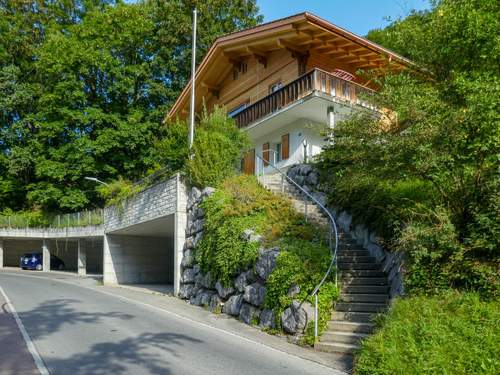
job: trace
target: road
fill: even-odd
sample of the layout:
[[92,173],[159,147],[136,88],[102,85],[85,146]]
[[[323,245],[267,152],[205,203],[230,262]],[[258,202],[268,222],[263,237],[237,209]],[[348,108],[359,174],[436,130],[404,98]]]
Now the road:
[[[249,340],[242,339],[236,335],[172,314],[167,314],[144,305],[130,303],[109,293],[104,294],[96,290],[58,281],[52,278],[42,278],[0,273],[0,285],[10,299],[50,374],[107,374],[261,374],[316,374],[338,374],[340,372],[319,364]],[[186,305],[190,309],[196,308]]]

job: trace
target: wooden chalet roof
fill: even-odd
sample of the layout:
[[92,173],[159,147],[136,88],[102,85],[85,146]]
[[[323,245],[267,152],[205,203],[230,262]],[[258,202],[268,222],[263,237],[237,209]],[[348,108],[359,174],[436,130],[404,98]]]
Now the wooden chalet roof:
[[[269,52],[284,48],[300,54],[310,51],[321,54],[328,58],[334,58],[358,69],[368,70],[379,69],[387,69],[396,70],[411,67],[416,67],[412,61],[362,37],[356,35],[317,16],[306,12],[260,25],[224,36],[217,38],[196,70],[196,87],[198,93],[200,89],[206,90],[217,90],[221,77],[224,77],[232,71],[233,62],[244,57],[252,56],[261,61],[265,61]],[[191,80],[184,88],[177,100],[167,115],[167,119],[179,116],[182,110],[188,107]],[[200,99],[200,95],[197,95],[197,106]]]

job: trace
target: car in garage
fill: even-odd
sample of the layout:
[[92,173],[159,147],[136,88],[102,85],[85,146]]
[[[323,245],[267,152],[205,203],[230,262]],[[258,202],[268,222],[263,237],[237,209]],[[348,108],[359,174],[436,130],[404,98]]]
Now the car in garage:
[[[37,270],[41,271],[43,268],[43,254],[40,252],[33,252],[31,253],[27,253],[20,257],[20,266],[22,269]],[[54,255],[50,255],[50,269],[55,270],[64,270],[65,264],[63,260]]]

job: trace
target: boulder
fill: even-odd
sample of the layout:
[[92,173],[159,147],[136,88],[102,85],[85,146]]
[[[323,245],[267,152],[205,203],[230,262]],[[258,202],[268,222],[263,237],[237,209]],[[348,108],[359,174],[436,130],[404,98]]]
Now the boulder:
[[191,210],[194,205],[198,203],[200,199],[202,194],[200,190],[198,188],[194,187],[193,187],[190,192],[188,196],[187,207],[188,210]]
[[193,296],[195,288],[194,284],[184,284],[180,285],[178,296],[182,299],[189,299]]
[[190,226],[188,222],[188,226],[186,230],[186,236],[192,236],[202,231],[204,226],[204,219],[196,219],[198,220],[194,221]]
[[191,296],[189,300],[190,304],[197,306],[199,306],[201,305],[201,301],[203,292],[203,289],[199,289],[197,293]]
[[249,303],[253,305],[258,307],[262,305],[264,302],[265,297],[266,293],[266,287],[263,285],[259,283],[253,283],[253,284],[246,286],[244,290],[244,300]]
[[313,192],[312,195],[323,207],[326,207],[328,200],[327,196],[325,193],[321,192]]
[[311,171],[313,172],[309,173],[306,179],[306,183],[314,187],[318,185],[319,181],[319,173],[316,171]]
[[281,321],[283,329],[288,333],[294,334],[304,331],[309,321],[314,320],[314,309],[310,304],[305,302],[301,304],[298,300],[293,300],[291,305],[286,309],[285,309],[281,315]]
[[258,319],[260,314],[260,310],[253,306],[249,304],[245,303],[243,303],[241,308],[240,311],[239,316],[240,320],[241,320],[247,324],[249,324],[256,323]]
[[300,288],[297,284],[293,284],[288,290],[287,295],[289,297],[293,297],[300,293]]
[[181,263],[182,267],[191,267],[194,263],[195,258],[194,256],[194,252],[192,249],[188,249],[184,251],[182,261]]
[[276,260],[279,254],[279,248],[273,248],[269,249],[259,249],[259,256],[257,261],[255,265],[255,271],[263,280],[267,280],[268,276],[274,269],[276,265]]
[[213,313],[217,313],[217,314],[222,312],[223,302],[223,301],[219,295],[217,294],[213,294],[210,300],[208,307],[209,311],[210,311]]
[[314,170],[312,166],[309,164],[304,164],[300,166],[299,170],[301,175],[303,176],[307,176]]
[[197,274],[195,278],[195,284],[198,285],[199,285],[205,288],[212,288],[213,284],[213,282],[212,277],[210,272],[208,272],[205,274],[204,274],[200,272],[200,273]]
[[249,242],[261,242],[262,240],[262,236],[257,234],[251,229],[247,229],[243,231],[242,236],[243,239]]
[[350,229],[352,221],[352,216],[347,213],[346,211],[341,211],[337,220],[338,224],[341,228],[343,232],[348,233],[350,232]]
[[252,269],[247,271],[243,272],[235,279],[235,286],[237,290],[241,293],[244,292],[245,287],[255,281],[256,281],[256,278],[254,273]]
[[275,327],[275,315],[273,311],[273,310],[268,309],[264,309],[260,314],[259,321],[259,325],[261,328],[268,329],[274,329]]
[[214,193],[215,193],[216,189],[212,187],[207,187],[203,189],[201,193],[201,198],[203,199],[210,196]]
[[193,283],[195,282],[195,278],[197,274],[196,269],[194,268],[185,268],[182,275],[182,283],[186,284],[187,283]]
[[215,291],[211,290],[202,290],[201,294],[200,295],[200,305],[207,307],[210,304],[212,296],[216,295]]
[[229,315],[238,316],[240,312],[243,302],[243,295],[241,294],[237,294],[239,295],[234,295],[229,298],[228,301],[225,302],[223,307],[222,312]]
[[230,286],[229,287],[225,287],[219,282],[221,281],[217,281],[215,284],[215,289],[217,290],[218,294],[222,299],[226,299],[230,296],[235,293],[235,291],[234,287]]

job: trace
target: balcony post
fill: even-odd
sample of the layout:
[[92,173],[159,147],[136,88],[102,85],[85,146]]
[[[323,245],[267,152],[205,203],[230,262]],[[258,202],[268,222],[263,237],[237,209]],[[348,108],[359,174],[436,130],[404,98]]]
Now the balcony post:
[[329,106],[327,109],[328,125],[329,131],[330,129],[330,134],[331,144],[334,145],[334,136],[335,127],[336,123],[335,112],[334,106]]

